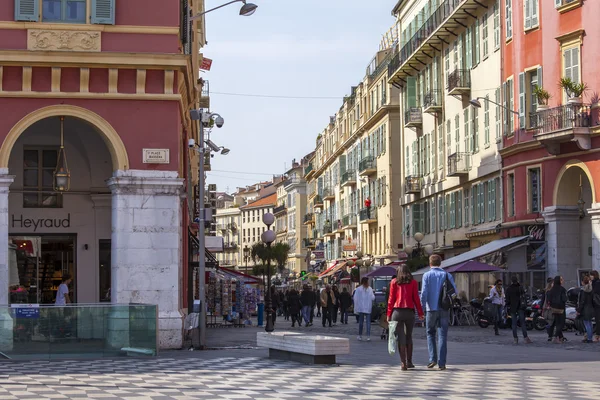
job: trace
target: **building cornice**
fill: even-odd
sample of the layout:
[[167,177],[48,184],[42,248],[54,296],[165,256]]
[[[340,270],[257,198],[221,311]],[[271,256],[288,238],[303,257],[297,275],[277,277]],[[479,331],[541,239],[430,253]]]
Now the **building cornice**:
[[122,25],[77,24],[58,24],[34,22],[4,21],[0,21],[0,30],[16,30],[35,29],[54,30],[91,31],[97,31],[111,33],[140,34],[165,35],[178,35],[179,31],[179,27],[160,26],[144,26]]
[[503,158],[524,152],[543,148],[543,145],[539,141],[535,140],[536,141],[531,141],[515,144],[508,147],[503,148],[499,150],[499,153]]

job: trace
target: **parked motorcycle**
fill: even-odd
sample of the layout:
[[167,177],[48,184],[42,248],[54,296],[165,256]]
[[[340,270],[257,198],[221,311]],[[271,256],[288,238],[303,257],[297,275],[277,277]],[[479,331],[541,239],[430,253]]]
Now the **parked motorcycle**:
[[532,302],[530,310],[529,315],[532,321],[534,329],[541,331],[546,329],[548,323],[543,316],[541,300],[537,299]]

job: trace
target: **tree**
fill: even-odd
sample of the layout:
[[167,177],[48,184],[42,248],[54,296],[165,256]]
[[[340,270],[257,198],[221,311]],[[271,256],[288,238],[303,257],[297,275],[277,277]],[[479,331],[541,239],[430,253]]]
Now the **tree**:
[[279,272],[283,271],[287,262],[290,249],[289,243],[279,242],[271,247],[271,252],[272,260],[276,262]]

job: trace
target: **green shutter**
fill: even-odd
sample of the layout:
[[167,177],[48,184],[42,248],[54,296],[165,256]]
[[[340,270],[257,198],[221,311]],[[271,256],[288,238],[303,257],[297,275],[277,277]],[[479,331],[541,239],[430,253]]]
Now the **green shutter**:
[[39,0],[15,0],[15,21],[39,21]]
[[115,25],[115,0],[92,0],[92,9],[91,20],[92,24],[96,24]]
[[519,126],[521,129],[525,127],[525,102],[526,104],[525,97],[525,73],[521,72],[519,75]]
[[538,85],[539,87],[543,87],[542,72],[542,67],[538,67],[537,72]]

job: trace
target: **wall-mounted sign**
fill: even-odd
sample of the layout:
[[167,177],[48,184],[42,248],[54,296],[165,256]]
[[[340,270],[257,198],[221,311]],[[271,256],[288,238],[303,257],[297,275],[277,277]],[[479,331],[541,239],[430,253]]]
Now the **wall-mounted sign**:
[[351,252],[357,251],[357,241],[352,239],[348,240],[343,240],[342,243],[342,251],[346,251]]
[[453,243],[453,248],[455,249],[466,248],[470,248],[470,240],[454,240]]
[[170,162],[170,158],[169,149],[148,149],[144,148],[143,151],[143,164],[167,164]]
[[545,225],[541,224],[537,224],[539,225],[528,225],[525,230],[525,235],[529,235],[530,239],[530,241],[545,241]]
[[11,220],[11,227],[19,229],[26,228],[33,228],[33,232],[35,232],[40,228],[70,228],[70,212],[66,218],[27,218],[22,215],[16,217],[13,213]]
[[213,60],[206,57],[203,57],[201,63],[199,67],[200,70],[210,71],[212,64]]
[[325,255],[323,250],[313,250],[312,253],[313,254],[315,255],[315,260],[318,261],[323,260],[325,259]]
[[40,312],[39,304],[11,304],[11,308],[15,309],[15,317],[18,318],[36,319],[39,318]]

